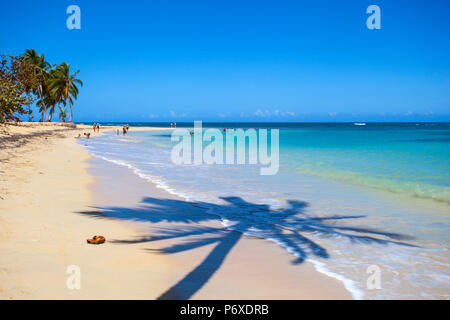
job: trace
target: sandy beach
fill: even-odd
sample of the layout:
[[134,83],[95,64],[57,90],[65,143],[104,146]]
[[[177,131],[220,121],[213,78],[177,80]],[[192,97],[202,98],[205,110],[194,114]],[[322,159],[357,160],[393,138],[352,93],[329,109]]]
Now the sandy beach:
[[450,300],[450,22],[441,15],[450,11],[450,1],[381,1],[374,3],[323,1],[268,1],[251,3],[207,1],[129,1],[125,5],[99,1],[60,2],[27,0],[2,2],[0,70],[0,302],[47,300],[141,300],[148,314],[163,313],[169,318],[216,317],[282,318],[281,311],[302,315],[309,300]]
[[[218,218],[205,217],[204,209],[196,207],[140,178],[127,169],[90,156],[74,136],[92,129],[81,125],[74,128],[57,125],[23,124],[19,126],[8,126],[1,137],[0,168],[1,175],[0,212],[0,299],[248,299],[351,299],[350,295],[341,282],[316,271],[313,265],[307,262],[298,265],[292,264],[292,256],[272,242],[224,230]],[[81,272],[81,288],[73,290],[67,288],[67,267],[77,265]],[[86,239],[98,234],[105,236],[108,242],[99,246],[86,244]],[[176,250],[194,241],[203,244],[191,250]],[[198,228],[211,230],[210,236],[198,237]],[[183,238],[169,235],[184,232]],[[115,126],[101,130],[116,130]],[[218,243],[213,237],[222,237]]]

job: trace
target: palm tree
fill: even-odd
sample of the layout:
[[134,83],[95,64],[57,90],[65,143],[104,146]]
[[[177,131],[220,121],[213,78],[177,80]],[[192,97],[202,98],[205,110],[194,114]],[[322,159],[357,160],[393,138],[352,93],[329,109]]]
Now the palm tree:
[[58,66],[57,66],[52,77],[48,81],[50,89],[51,94],[55,94],[58,104],[62,102],[65,106],[69,101],[70,115],[69,122],[72,122],[73,116],[72,107],[73,103],[73,99],[77,99],[77,96],[79,92],[78,88],[76,84],[83,86],[83,82],[75,77],[81,71],[79,70],[70,75],[70,65],[64,62]]
[[52,117],[55,110],[56,105],[60,102],[57,97],[56,94],[49,91],[48,93],[47,91],[44,97],[44,102],[46,106],[47,106],[49,111],[48,114],[46,121],[50,122],[52,121]]
[[47,89],[47,71],[50,65],[45,59],[44,54],[40,55],[33,49],[28,49],[22,56],[27,64],[34,66],[34,71],[38,81],[38,85],[35,92],[39,97],[42,103],[41,107],[42,109],[40,122],[44,121],[44,114],[47,120],[48,114],[46,105],[44,102],[44,94]]
[[50,83],[49,84],[45,93],[44,98],[45,105],[49,108],[48,116],[46,121],[47,121],[51,122],[53,114],[55,110],[56,105],[60,106],[59,105],[61,102],[61,98],[58,94],[58,92],[54,91],[50,85],[52,81],[52,79],[56,79],[58,75],[57,74],[56,69],[51,69],[46,75],[47,83]]
[[59,108],[60,111],[59,116],[62,122],[65,122],[65,119],[67,115],[67,109],[63,109],[60,105]]

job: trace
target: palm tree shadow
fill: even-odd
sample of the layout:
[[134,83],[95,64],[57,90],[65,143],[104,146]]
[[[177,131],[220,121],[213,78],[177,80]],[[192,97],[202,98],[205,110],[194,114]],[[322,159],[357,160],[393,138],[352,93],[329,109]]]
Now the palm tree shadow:
[[[415,246],[401,241],[410,237],[394,233],[389,233],[367,228],[348,226],[338,223],[343,220],[364,218],[364,216],[331,216],[325,217],[313,216],[306,213],[307,203],[302,201],[288,200],[286,208],[278,210],[271,209],[269,205],[250,203],[239,197],[223,197],[224,204],[216,204],[205,202],[190,202],[172,199],[162,199],[147,197],[142,200],[140,205],[135,208],[113,207],[97,207],[90,211],[78,212],[81,214],[100,219],[121,219],[150,222],[155,223],[162,222],[185,223],[186,227],[168,228],[159,228],[158,234],[132,239],[112,240],[111,243],[120,244],[150,243],[157,241],[173,239],[184,239],[184,242],[173,244],[161,249],[146,249],[166,254],[173,254],[215,244],[214,248],[201,263],[173,286],[160,295],[158,299],[189,299],[208,282],[223,263],[227,256],[244,234],[273,239],[281,245],[289,248],[295,256],[293,263],[297,264],[302,263],[309,255],[326,259],[330,257],[326,249],[310,239],[312,234],[325,237],[337,236],[346,238],[355,243],[368,244],[395,244],[405,246]],[[220,217],[227,222],[227,227],[210,227],[201,225],[198,223],[216,220]]]

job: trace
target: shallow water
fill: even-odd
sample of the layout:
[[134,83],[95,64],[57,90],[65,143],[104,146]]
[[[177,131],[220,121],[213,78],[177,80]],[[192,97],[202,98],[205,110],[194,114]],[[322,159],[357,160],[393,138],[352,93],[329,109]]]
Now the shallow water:
[[[88,140],[86,147],[93,155],[118,164],[127,166],[140,176],[189,201],[195,201],[208,208],[210,213],[221,216],[226,227],[275,241],[293,254],[293,263],[300,263],[305,259],[314,262],[318,270],[341,280],[355,298],[450,298],[449,255],[448,251],[450,223],[449,199],[450,177],[450,124],[368,124],[364,126],[349,124],[284,124],[280,126],[280,170],[276,176],[260,176],[258,165],[176,165],[169,160],[172,144],[169,131],[136,132],[124,137],[110,134]],[[369,275],[366,271],[370,265],[377,265],[381,272],[381,289],[368,290],[366,283]],[[277,124],[259,124],[258,127],[277,127]],[[252,127],[248,124],[240,124],[235,127]]]

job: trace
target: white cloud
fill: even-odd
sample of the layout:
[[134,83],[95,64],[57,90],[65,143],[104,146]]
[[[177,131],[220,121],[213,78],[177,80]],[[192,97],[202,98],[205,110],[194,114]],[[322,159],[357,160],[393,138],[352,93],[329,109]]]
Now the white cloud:
[[[278,109],[273,110],[272,112],[266,109],[267,110],[263,110],[259,109],[258,110],[254,112],[254,115],[258,117],[268,117],[272,116],[279,117],[285,117],[290,116],[288,117],[293,117],[296,115],[295,112],[287,111],[281,111]],[[242,113],[241,111],[241,116],[243,116]]]
[[254,115],[260,117],[266,117],[270,115],[270,111],[268,110],[263,111],[260,109],[258,109],[255,113],[254,111]]

